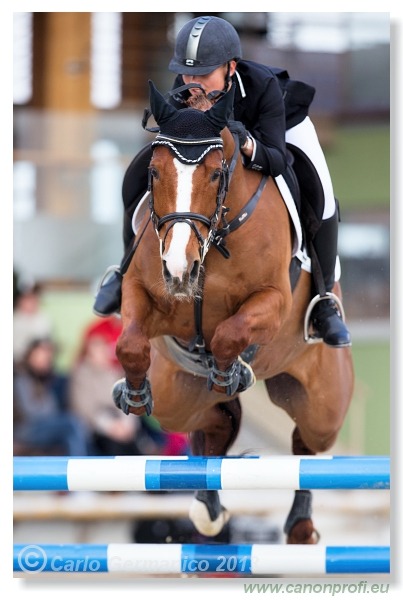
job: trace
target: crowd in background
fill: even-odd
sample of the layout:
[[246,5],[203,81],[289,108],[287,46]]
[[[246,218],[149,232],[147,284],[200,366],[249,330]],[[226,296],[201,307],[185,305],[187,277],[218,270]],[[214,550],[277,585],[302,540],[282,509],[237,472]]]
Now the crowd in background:
[[101,319],[96,317],[88,323],[81,334],[76,355],[67,374],[57,368],[58,345],[54,338],[52,323],[41,304],[42,288],[34,283],[23,283],[15,273],[14,278],[13,329],[14,391],[14,455],[59,455],[74,456],[97,455],[103,456],[126,455],[181,455],[189,453],[187,439],[184,435],[164,432],[155,418],[126,415],[114,405],[112,398],[112,388],[115,382],[124,375],[115,353],[116,343],[121,331],[121,322],[118,316]]

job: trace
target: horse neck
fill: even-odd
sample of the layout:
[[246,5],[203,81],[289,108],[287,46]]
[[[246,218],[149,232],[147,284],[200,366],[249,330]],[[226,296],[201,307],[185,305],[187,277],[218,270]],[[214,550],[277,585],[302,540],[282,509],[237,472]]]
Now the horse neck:
[[[235,216],[236,212],[243,207],[256,190],[261,178],[259,173],[245,169],[243,165],[241,152],[239,152],[236,165],[230,179],[227,197],[224,203],[227,207],[231,209],[231,217]],[[231,165],[232,160],[235,150],[235,141],[229,129],[225,128],[221,134],[224,144],[224,157],[228,165]]]

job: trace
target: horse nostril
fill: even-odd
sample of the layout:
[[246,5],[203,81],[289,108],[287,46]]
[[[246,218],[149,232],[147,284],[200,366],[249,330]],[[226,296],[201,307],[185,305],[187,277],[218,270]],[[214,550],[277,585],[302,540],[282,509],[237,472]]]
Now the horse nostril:
[[172,276],[168,268],[165,260],[163,260],[163,274],[165,281],[169,282],[170,281],[172,280]]
[[191,282],[195,281],[198,277],[199,275],[200,263],[199,261],[195,261],[191,270],[190,273],[189,277]]

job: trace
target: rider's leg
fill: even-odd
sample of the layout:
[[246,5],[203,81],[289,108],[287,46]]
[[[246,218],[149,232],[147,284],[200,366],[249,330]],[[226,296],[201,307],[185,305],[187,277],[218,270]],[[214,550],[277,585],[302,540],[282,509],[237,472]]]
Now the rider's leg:
[[[317,334],[327,344],[334,347],[342,347],[351,345],[351,338],[347,327],[334,300],[330,299],[326,299],[318,302],[313,309],[312,314],[312,323]],[[313,241],[314,248],[317,254],[322,273],[325,286],[326,292],[332,292],[335,281],[335,266],[337,254],[338,222],[338,212],[336,211],[332,217],[323,220],[321,225]]]
[[[320,145],[315,129],[308,116],[304,121],[286,132],[286,141],[301,149],[311,161],[319,177],[324,193],[324,205],[321,225],[313,241],[324,280],[326,291],[331,292],[333,288],[335,279],[335,267],[337,255],[338,225],[338,212],[334,195],[332,182],[324,154]],[[319,301],[312,311],[312,322],[318,336],[322,338],[324,342],[333,347],[343,347],[351,344],[350,334],[337,306],[333,300],[328,299]]]
[[136,155],[130,164],[125,174],[122,186],[122,195],[124,207],[123,239],[124,249],[124,257],[119,266],[109,267],[103,277],[94,302],[93,311],[98,316],[105,317],[120,311],[121,301],[121,290],[122,276],[120,271],[126,256],[129,250],[132,246],[135,238],[132,227],[132,218],[135,210],[139,202],[143,196],[147,188],[148,176],[148,166],[150,162],[152,153],[151,144],[148,144]]
[[[93,311],[97,316],[106,317],[120,311],[121,301],[121,290],[122,280],[121,269],[124,259],[123,257],[120,265],[111,266],[106,271],[101,281],[100,287],[97,292],[93,306]],[[132,228],[130,213],[125,212],[123,229],[124,251],[124,257],[134,242],[135,237]]]

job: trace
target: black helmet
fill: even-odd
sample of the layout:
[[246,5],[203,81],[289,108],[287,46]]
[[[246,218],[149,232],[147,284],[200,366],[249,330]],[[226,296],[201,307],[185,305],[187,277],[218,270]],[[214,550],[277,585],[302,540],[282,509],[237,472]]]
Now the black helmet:
[[237,60],[241,58],[242,54],[239,36],[234,27],[226,20],[213,16],[204,16],[193,19],[183,26],[177,36],[174,55],[169,64],[169,70],[182,75],[206,75],[220,66],[233,59]]

